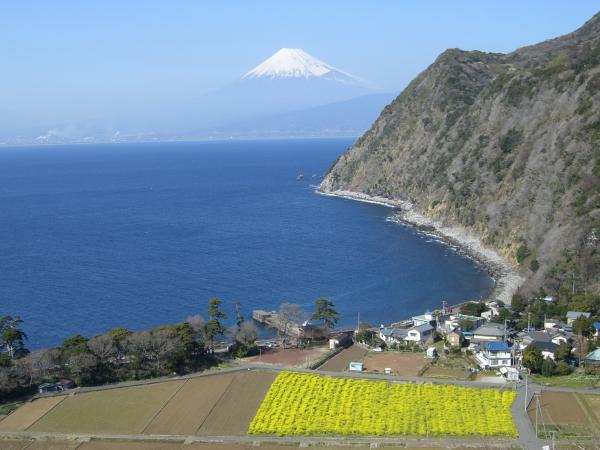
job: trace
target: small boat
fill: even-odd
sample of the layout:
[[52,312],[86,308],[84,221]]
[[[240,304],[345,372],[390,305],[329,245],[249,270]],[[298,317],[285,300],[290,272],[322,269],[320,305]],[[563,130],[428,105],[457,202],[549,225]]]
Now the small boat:
[[299,181],[304,179],[304,175],[303,174],[299,174],[297,177],[297,181],[298,179]]

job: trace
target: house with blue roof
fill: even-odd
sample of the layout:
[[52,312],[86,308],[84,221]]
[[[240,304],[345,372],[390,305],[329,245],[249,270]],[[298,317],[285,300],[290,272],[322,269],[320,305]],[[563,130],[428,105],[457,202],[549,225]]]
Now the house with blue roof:
[[475,352],[475,356],[481,368],[488,368],[511,367],[513,364],[513,360],[509,344],[505,341],[487,341],[489,342],[484,342],[479,346],[479,350]]

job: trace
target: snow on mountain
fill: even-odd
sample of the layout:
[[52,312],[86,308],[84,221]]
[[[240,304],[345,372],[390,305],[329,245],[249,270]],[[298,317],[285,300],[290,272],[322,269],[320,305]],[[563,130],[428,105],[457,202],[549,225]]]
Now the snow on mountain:
[[366,86],[368,83],[361,79],[327,64],[321,61],[299,48],[282,48],[266,60],[245,74],[241,79],[264,78],[304,78],[315,77],[349,84]]

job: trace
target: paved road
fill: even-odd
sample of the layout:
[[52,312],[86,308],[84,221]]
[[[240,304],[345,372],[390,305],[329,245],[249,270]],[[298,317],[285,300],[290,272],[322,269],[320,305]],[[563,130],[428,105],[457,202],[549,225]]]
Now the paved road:
[[172,435],[149,435],[89,434],[26,432],[1,432],[0,436],[5,438],[54,440],[59,441],[73,441],[86,442],[92,440],[114,441],[163,442],[186,443],[220,443],[254,445],[269,444],[308,446],[347,446],[398,447],[402,448],[408,446],[434,448],[468,447],[483,448],[507,448],[514,447],[516,440],[492,438],[486,439],[468,438],[399,438],[357,437],[346,438],[340,437],[293,437],[259,436],[224,436]]

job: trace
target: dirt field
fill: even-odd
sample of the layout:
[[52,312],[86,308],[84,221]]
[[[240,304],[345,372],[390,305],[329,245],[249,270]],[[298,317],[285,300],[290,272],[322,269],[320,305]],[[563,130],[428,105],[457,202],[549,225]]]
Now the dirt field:
[[319,370],[338,372],[346,371],[350,362],[358,362],[363,360],[368,351],[356,345],[352,345],[352,346],[342,351],[319,367]]
[[364,367],[366,371],[373,372],[384,372],[385,368],[391,368],[394,375],[409,376],[417,376],[419,371],[430,361],[424,358],[423,353],[407,353],[393,352],[369,353],[364,359]]
[[199,429],[197,434],[206,435],[245,435],[249,425],[256,413],[275,377],[275,373],[249,371],[237,373],[234,380]]
[[262,355],[253,357],[248,359],[249,362],[272,364],[287,367],[307,367],[311,361],[313,363],[320,358],[319,357],[329,350],[327,347],[311,347],[313,348],[299,349],[295,348],[285,349],[278,348],[265,350],[262,351]]
[[46,431],[59,432],[132,434],[141,433],[158,411],[183,385],[185,381],[168,382],[92,392],[80,394],[67,398],[33,425],[27,431]]
[[53,408],[64,400],[66,396],[59,396],[55,397],[51,397],[34,400],[33,402],[24,404],[0,422],[0,431],[23,431],[28,428]]
[[[540,397],[540,409],[537,413],[538,428],[540,433],[547,431],[557,431],[560,436],[585,436],[600,437],[600,399],[600,395],[559,392],[543,391]],[[536,402],[532,401],[528,408],[528,415],[534,425],[536,420]]]
[[211,412],[214,406],[229,387],[235,378],[235,374],[227,374],[199,378],[187,380],[185,385],[177,392],[169,402],[158,414],[144,431],[144,434],[177,434],[184,435],[194,434],[200,427]]

